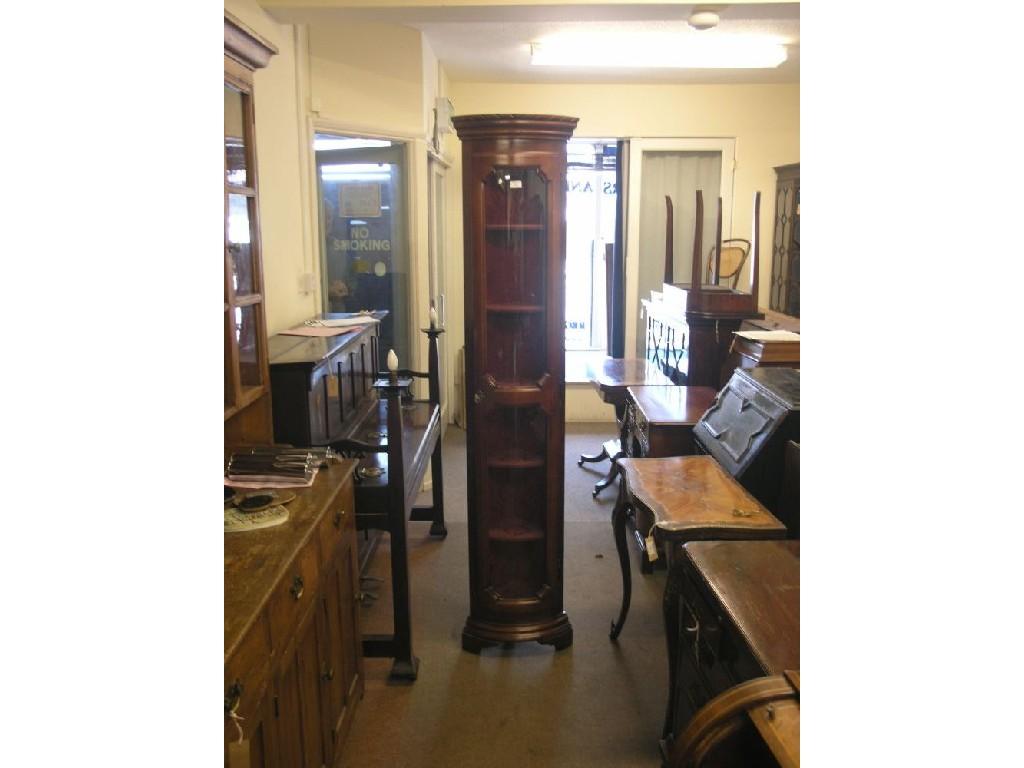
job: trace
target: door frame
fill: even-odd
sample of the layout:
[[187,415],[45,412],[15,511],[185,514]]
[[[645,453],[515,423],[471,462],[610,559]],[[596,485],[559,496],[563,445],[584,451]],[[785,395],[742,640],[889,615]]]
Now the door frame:
[[626,304],[624,348],[628,354],[637,348],[640,300],[638,292],[640,237],[640,198],[642,187],[642,160],[644,152],[720,152],[722,156],[720,186],[723,210],[723,239],[731,237],[733,220],[733,196],[736,138],[629,138],[629,160],[627,194],[627,213],[625,267],[625,288]]

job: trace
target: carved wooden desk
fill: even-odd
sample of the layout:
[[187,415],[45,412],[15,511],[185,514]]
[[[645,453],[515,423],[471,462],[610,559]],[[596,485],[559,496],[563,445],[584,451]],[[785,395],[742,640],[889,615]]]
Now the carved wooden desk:
[[663,385],[640,385],[627,388],[626,421],[629,431],[629,438],[623,447],[628,457],[638,458],[692,455],[695,451],[693,440],[693,427],[710,407],[715,399],[716,391],[711,387]]
[[632,386],[649,385],[671,385],[672,381],[658,369],[657,365],[646,359],[624,359],[606,358],[598,368],[590,367],[588,376],[591,382],[597,389],[602,401],[614,405],[619,433],[619,438],[607,441],[603,446],[600,453],[592,455],[581,455],[577,463],[579,467],[586,463],[598,462],[607,459],[611,459],[611,466],[607,476],[596,484],[593,493],[594,498],[617,477],[616,459],[626,455],[624,447],[627,441],[628,427],[626,416],[627,389]]
[[613,530],[622,573],[623,593],[618,619],[613,622],[610,637],[616,640],[624,625],[631,600],[631,576],[627,543],[626,518],[628,510],[632,508],[638,531],[652,533],[657,550],[666,549],[668,572],[663,608],[668,649],[670,690],[663,735],[670,736],[674,722],[676,673],[679,642],[679,566],[678,545],[692,541],[718,539],[782,539],[786,533],[785,526],[766,509],[708,455],[642,459],[622,459],[618,462],[622,475],[619,495],[612,517]]

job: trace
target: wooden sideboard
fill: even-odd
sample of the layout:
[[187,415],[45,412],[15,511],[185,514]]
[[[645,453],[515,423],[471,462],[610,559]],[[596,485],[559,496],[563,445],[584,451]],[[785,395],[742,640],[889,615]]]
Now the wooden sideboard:
[[289,521],[273,528],[225,534],[224,615],[225,642],[225,766],[298,768],[335,765],[364,686],[358,599],[358,562],[354,524],[353,477],[356,461],[347,460],[320,470],[311,488],[295,489],[296,498],[288,504]]

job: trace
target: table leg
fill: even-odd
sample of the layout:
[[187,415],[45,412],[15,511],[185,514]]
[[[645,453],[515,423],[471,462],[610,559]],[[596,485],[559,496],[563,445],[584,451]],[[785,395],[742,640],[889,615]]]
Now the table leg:
[[627,546],[626,514],[629,503],[629,495],[624,481],[620,486],[618,499],[612,514],[612,527],[621,570],[623,589],[622,600],[618,619],[612,623],[610,634],[611,640],[616,640],[623,628],[630,605],[631,595],[631,575],[629,557]]
[[591,455],[583,454],[582,453],[577,463],[581,468],[584,463],[594,463],[602,461],[610,457],[609,456],[602,445],[602,449],[600,453]]
[[611,458],[611,466],[608,473],[605,478],[595,484],[592,495],[595,499],[601,491],[613,483],[618,476],[619,470],[615,460],[626,457],[626,452],[620,448]]

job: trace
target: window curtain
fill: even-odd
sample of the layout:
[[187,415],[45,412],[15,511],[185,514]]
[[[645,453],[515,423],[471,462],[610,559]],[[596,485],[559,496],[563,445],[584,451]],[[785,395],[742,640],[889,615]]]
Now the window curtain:
[[[659,152],[643,152],[641,173],[638,298],[649,298],[651,290],[661,291],[664,275],[666,240],[666,194],[673,200],[674,283],[689,282],[691,273],[695,219],[695,191],[702,190],[704,203],[703,242],[700,255],[702,274],[706,266],[708,253],[714,244],[717,218],[717,201],[720,191],[722,157],[720,152]],[[636,355],[644,356],[645,338],[643,333],[638,333]]]

